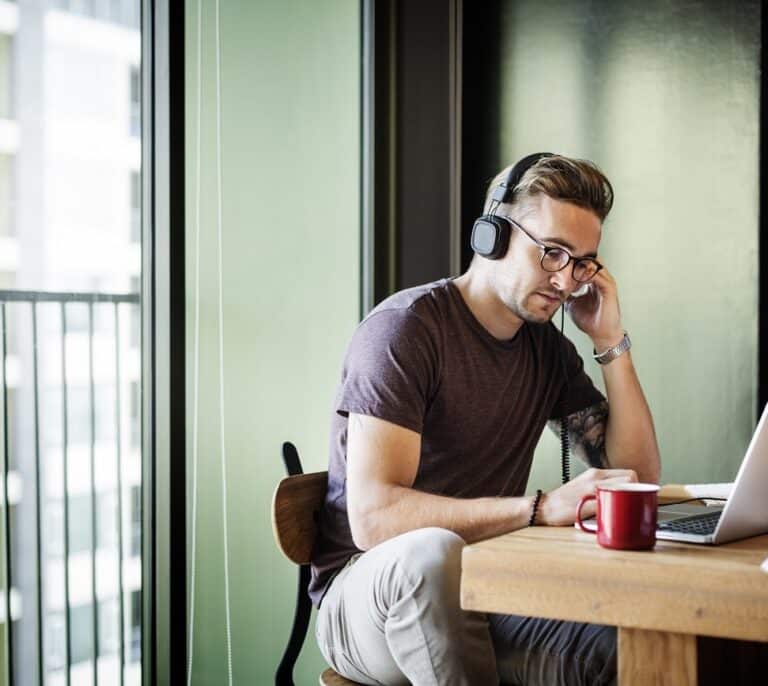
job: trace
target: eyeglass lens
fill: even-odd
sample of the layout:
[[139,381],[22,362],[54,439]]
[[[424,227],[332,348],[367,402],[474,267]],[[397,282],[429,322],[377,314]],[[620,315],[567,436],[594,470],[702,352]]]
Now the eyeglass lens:
[[[546,270],[552,272],[558,271],[564,268],[569,262],[571,258],[569,254],[562,250],[555,248],[546,251],[542,258],[542,267]],[[596,261],[585,259],[574,260],[573,274],[573,278],[578,281],[587,281],[593,277],[599,269]]]

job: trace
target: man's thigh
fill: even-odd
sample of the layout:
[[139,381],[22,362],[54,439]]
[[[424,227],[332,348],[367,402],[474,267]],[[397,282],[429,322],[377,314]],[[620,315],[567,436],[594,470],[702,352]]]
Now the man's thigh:
[[407,684],[406,680],[392,657],[387,645],[384,627],[384,619],[371,601],[372,581],[377,572],[378,555],[358,556],[348,562],[336,577],[321,604],[316,623],[316,636],[319,648],[328,662],[337,672],[366,684],[391,683]]
[[455,533],[442,529],[431,527],[406,533],[378,545],[360,556],[342,570],[332,583],[320,607],[316,633],[321,652],[335,669],[349,678],[368,684],[413,684],[435,686],[493,686],[499,682],[486,615],[462,610],[459,603],[461,557],[464,541]]
[[503,684],[534,686],[555,686],[560,684],[570,686],[599,686],[616,683],[616,628],[606,626],[508,615],[488,614],[500,678]]

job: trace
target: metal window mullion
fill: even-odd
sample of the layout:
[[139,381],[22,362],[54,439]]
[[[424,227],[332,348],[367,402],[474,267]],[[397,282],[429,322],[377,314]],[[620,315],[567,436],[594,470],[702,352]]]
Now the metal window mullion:
[[463,19],[463,0],[450,0],[449,5],[449,126],[450,130],[449,153],[450,160],[449,169],[449,194],[450,204],[449,217],[449,267],[451,275],[458,275],[461,271],[461,171],[462,167],[461,156],[462,134],[462,87],[463,41],[462,37]]
[[7,364],[6,304],[0,303],[0,326],[2,338],[2,382],[3,404],[3,519],[5,566],[5,640],[7,679],[6,683],[13,686],[14,680],[12,622],[10,597],[12,585],[11,569],[10,508],[8,488],[9,466],[8,421]]
[[90,432],[90,479],[91,501],[91,583],[92,605],[93,647],[93,686],[98,686],[99,629],[98,614],[98,604],[96,580],[97,519],[97,503],[95,477],[95,399],[94,376],[94,357],[93,353],[94,341],[93,302],[89,302],[88,307],[89,335],[89,376]]
[[66,686],[71,686],[71,635],[69,573],[69,500],[68,477],[68,420],[67,387],[66,342],[67,331],[66,326],[66,305],[63,300],[60,304],[62,329],[61,341],[62,377],[62,417],[63,423],[62,446],[63,480],[64,549],[63,554],[64,576],[65,614],[66,644],[65,650],[66,656],[66,675],[65,680]]
[[42,487],[39,430],[39,399],[38,356],[37,303],[33,301],[31,305],[32,311],[33,347],[32,351],[33,359],[33,389],[34,411],[34,439],[35,461],[35,500],[37,528],[36,532],[37,584],[37,599],[36,603],[37,609],[38,673],[38,685],[43,686],[44,680],[44,649],[43,626],[43,595],[42,588],[43,572],[42,549]]
[[370,0],[363,0],[361,12],[362,23],[361,88],[361,148],[360,201],[361,215],[360,320],[375,306],[375,221],[374,188],[376,178],[374,134],[375,126],[375,39],[376,41],[374,2]]
[[120,366],[119,305],[116,301],[114,305],[115,325],[115,351],[116,379],[115,383],[116,393],[116,417],[117,499],[118,557],[118,589],[120,630],[119,634],[120,646],[120,686],[124,686],[125,660],[125,645],[124,636],[125,632],[123,570],[123,516],[122,483],[121,427],[121,408],[120,397],[121,387]]

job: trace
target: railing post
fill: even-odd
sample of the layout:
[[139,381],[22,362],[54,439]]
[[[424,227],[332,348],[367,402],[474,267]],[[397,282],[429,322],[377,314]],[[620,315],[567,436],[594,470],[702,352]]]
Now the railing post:
[[88,347],[89,359],[89,394],[90,416],[90,484],[91,506],[91,583],[92,605],[93,647],[93,685],[98,686],[99,634],[99,619],[98,615],[99,607],[97,593],[97,581],[96,577],[97,569],[96,559],[97,545],[97,500],[95,478],[95,410],[94,365],[94,354],[93,350],[94,342],[94,307],[93,302],[88,302],[88,309],[89,343]]
[[3,407],[3,517],[5,584],[5,640],[7,675],[6,683],[10,686],[14,684],[13,636],[11,606],[12,577],[11,572],[11,543],[10,520],[10,507],[8,483],[9,473],[8,418],[7,367],[7,342],[6,305],[3,301],[0,305],[0,325],[2,341],[2,385]]
[[44,686],[44,649],[43,626],[43,602],[42,581],[43,577],[42,564],[42,489],[40,448],[39,431],[39,390],[38,367],[38,310],[36,301],[31,303],[32,313],[33,345],[32,353],[33,361],[34,432],[35,476],[35,503],[37,530],[36,535],[36,545],[37,597],[36,601],[37,617],[37,630],[38,682],[39,686]]
[[119,315],[119,305],[116,301],[114,305],[115,331],[115,363],[116,375],[115,379],[116,399],[115,403],[116,415],[117,508],[118,552],[118,580],[119,632],[120,686],[124,686],[125,664],[124,587],[123,576],[124,552],[123,548],[124,544],[123,533],[122,466],[121,422],[120,373],[120,338]]
[[71,663],[72,643],[71,639],[69,569],[69,494],[68,471],[68,421],[66,346],[67,329],[65,301],[61,301],[60,305],[61,319],[61,363],[62,385],[62,419],[63,423],[62,446],[63,481],[64,548],[63,553],[66,645],[65,651],[66,659],[65,685],[70,686],[71,682]]

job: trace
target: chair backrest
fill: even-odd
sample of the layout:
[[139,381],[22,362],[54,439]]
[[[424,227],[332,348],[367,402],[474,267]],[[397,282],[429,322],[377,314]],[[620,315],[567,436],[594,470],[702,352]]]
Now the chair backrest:
[[310,563],[312,550],[317,533],[317,514],[322,506],[327,488],[327,471],[289,476],[280,481],[273,494],[272,507],[272,517],[273,533],[278,546],[287,558],[297,564],[301,565]]

